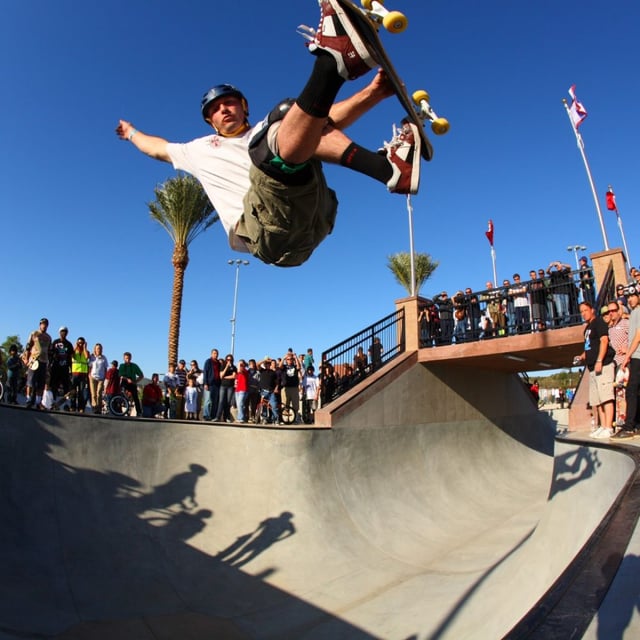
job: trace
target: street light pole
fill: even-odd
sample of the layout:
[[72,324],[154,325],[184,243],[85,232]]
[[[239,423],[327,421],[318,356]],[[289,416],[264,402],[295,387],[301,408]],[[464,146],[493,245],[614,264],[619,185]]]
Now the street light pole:
[[580,269],[578,254],[579,251],[582,252],[586,251],[587,247],[580,245],[572,245],[567,247],[567,251],[569,252],[573,252],[574,254],[576,266],[576,270]]
[[235,259],[237,260],[228,260],[228,264],[232,266],[236,265],[235,281],[233,305],[231,323],[232,327],[231,334],[231,345],[230,352],[233,357],[234,355],[235,342],[236,322],[237,303],[239,279],[239,271],[241,265],[250,265],[248,260]]

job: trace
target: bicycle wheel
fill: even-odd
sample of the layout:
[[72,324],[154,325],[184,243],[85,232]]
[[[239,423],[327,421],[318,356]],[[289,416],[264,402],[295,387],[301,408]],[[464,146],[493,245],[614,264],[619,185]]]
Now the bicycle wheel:
[[4,392],[5,392],[4,386],[2,382],[0,380],[0,402],[5,402]]
[[296,419],[296,413],[291,405],[284,405],[281,410],[281,416],[282,421],[286,424],[293,424]]
[[129,414],[130,407],[128,399],[122,395],[115,395],[111,397],[108,405],[110,413],[115,416],[121,417]]

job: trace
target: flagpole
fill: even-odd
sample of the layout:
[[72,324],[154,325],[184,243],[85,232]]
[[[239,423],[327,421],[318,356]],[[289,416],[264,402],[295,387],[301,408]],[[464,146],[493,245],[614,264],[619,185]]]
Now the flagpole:
[[491,255],[492,259],[493,273],[494,287],[497,287],[497,281],[496,260],[496,254],[495,249],[493,245],[491,245]]
[[581,154],[585,167],[592,192],[597,212],[603,238],[605,250],[609,251],[609,246],[603,218],[597,194],[591,172],[584,149],[584,143],[581,136],[572,120],[567,100],[563,98],[563,103],[572,128],[576,138],[577,144]]
[[[616,214],[618,226],[619,227],[622,239],[624,250],[626,256],[628,268],[630,268],[632,265],[627,245],[626,238],[622,224],[622,220],[617,207],[617,203],[614,198],[614,210]],[[613,190],[611,185],[608,186],[608,191],[613,194]]]
[[411,297],[416,297],[416,286],[415,263],[414,237],[413,220],[413,209],[410,194],[407,194],[407,205],[409,224],[410,261],[411,292]]

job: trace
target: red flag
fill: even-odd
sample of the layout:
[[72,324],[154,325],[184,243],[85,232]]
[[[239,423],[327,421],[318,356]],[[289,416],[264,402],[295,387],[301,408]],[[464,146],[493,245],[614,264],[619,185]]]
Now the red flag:
[[606,205],[608,210],[617,211],[617,207],[614,192],[610,186],[606,194]]
[[491,246],[492,247],[493,247],[494,241],[494,226],[492,220],[489,220],[488,225],[488,229],[485,233],[486,236]]
[[576,129],[579,127],[582,122],[587,116],[587,112],[582,103],[578,101],[578,100],[575,94],[575,85],[572,85],[568,91],[572,99],[572,102],[569,108],[569,114],[571,121]]

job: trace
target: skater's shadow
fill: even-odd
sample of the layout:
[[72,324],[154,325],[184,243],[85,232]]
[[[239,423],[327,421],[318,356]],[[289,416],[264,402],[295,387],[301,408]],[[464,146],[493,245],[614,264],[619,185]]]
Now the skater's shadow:
[[293,535],[296,531],[292,521],[293,514],[285,510],[280,516],[268,518],[262,521],[254,531],[240,536],[228,547],[217,554],[216,559],[230,566],[240,567],[245,565],[274,544]]
[[590,449],[586,447],[580,447],[575,450],[567,452],[556,457],[554,463],[553,481],[549,497],[549,499],[553,498],[556,494],[567,490],[579,482],[587,479],[593,476],[602,464],[598,456],[598,451]]

